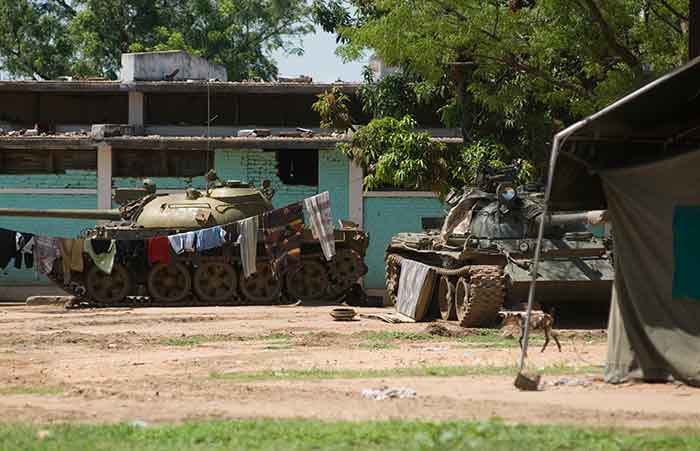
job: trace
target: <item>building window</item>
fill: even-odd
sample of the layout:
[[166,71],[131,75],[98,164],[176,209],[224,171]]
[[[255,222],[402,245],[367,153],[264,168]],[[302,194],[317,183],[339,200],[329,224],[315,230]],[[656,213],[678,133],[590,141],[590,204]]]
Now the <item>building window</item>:
[[65,150],[2,150],[0,153],[0,174],[63,174],[68,170],[81,170],[96,171],[97,165],[97,156],[95,151]]
[[290,149],[288,150],[280,150],[276,151],[276,156],[278,176],[282,183],[289,185],[299,185],[318,186],[318,165],[319,159],[318,150],[298,150]]
[[213,152],[199,151],[137,150],[114,149],[113,154],[113,177],[192,177],[201,176],[214,167]]

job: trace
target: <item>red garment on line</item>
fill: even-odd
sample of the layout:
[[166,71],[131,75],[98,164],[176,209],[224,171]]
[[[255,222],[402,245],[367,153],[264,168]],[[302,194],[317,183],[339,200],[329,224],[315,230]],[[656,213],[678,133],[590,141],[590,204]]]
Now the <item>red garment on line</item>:
[[171,258],[169,241],[166,235],[147,239],[147,245],[149,263],[152,264],[159,263],[170,264]]

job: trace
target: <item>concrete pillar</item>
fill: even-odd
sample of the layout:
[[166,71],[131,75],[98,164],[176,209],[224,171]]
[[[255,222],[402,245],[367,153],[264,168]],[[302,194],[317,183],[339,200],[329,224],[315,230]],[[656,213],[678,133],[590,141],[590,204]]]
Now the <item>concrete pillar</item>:
[[112,149],[111,145],[104,143],[99,143],[97,150],[97,209],[112,209]]
[[364,177],[362,168],[354,162],[350,160],[349,167],[349,220],[356,223],[361,227],[363,227],[363,177]]
[[144,94],[141,92],[129,91],[128,95],[129,105],[128,116],[128,120],[130,125],[140,126],[144,126]]

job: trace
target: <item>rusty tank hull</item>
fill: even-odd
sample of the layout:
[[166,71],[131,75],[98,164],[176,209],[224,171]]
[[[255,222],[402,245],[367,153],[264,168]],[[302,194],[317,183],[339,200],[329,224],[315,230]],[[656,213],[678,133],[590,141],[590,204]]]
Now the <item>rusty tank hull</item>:
[[74,305],[91,306],[147,305],[172,306],[274,304],[285,302],[344,299],[361,302],[365,295],[357,281],[368,271],[364,259],[368,243],[368,235],[357,227],[346,227],[334,230],[336,254],[329,262],[325,259],[319,243],[308,228],[303,233],[300,264],[277,276],[273,275],[264,246],[262,230],[258,230],[257,272],[246,279],[243,274],[240,249],[237,243],[229,242],[218,248],[198,253],[185,253],[177,256],[172,264],[148,264],[145,246],[127,246],[152,237],[163,236],[227,224],[271,210],[271,193],[265,193],[247,184],[235,181],[222,182],[213,174],[209,174],[210,185],[206,192],[192,191],[163,195],[156,194],[155,186],[147,182],[143,191],[133,190],[118,210],[44,210],[0,209],[0,216],[32,216],[89,219],[110,221],[82,231],[80,238],[116,240],[129,252],[118,252],[111,274],[103,273],[87,255],[83,254],[84,270],[66,273],[59,258],[48,276],[53,283],[76,298]]

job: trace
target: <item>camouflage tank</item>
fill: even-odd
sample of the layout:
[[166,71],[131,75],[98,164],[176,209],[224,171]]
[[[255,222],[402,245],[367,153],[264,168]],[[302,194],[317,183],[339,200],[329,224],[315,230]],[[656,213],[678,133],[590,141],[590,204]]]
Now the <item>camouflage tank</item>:
[[[148,264],[144,248],[129,255],[117,255],[111,275],[104,273],[85,255],[85,271],[63,274],[62,265],[57,261],[49,278],[57,285],[76,297],[80,303],[103,306],[137,302],[149,305],[193,305],[272,304],[283,300],[294,301],[298,300],[337,299],[346,296],[356,298],[364,295],[357,282],[367,271],[364,258],[368,244],[368,235],[353,225],[335,230],[336,256],[329,262],[325,260],[319,243],[308,228],[304,230],[301,251],[301,264],[277,278],[273,276],[263,242],[262,230],[258,230],[257,272],[246,279],[243,274],[239,249],[236,243],[227,243],[221,248],[197,254],[187,253],[179,255],[174,264]],[[52,210],[0,209],[0,216],[32,216],[110,221],[81,232],[81,238],[111,239],[134,242],[152,237],[196,230],[230,223],[272,210],[271,199],[275,193],[265,181],[261,190],[240,181],[220,181],[213,170],[207,174],[208,188],[204,192],[193,189],[171,194],[156,194],[156,185],[147,180],[143,188],[115,190],[115,202],[123,206],[112,210]]]
[[423,233],[401,233],[393,236],[386,253],[387,277],[387,296],[395,302],[402,263],[407,259],[421,262],[433,268],[437,278],[432,300],[438,304],[442,318],[459,321],[464,327],[480,327],[493,324],[502,308],[517,308],[527,301],[531,278],[531,266],[536,245],[539,221],[547,221],[538,271],[536,301],[543,306],[572,302],[609,302],[614,273],[609,243],[594,236],[586,226],[605,222],[606,211],[559,213],[542,216],[542,193],[525,187],[517,187],[512,183],[515,168],[509,167],[506,171],[485,176],[480,188],[469,188],[460,196],[452,196],[446,200],[452,207],[439,230],[427,230]]

